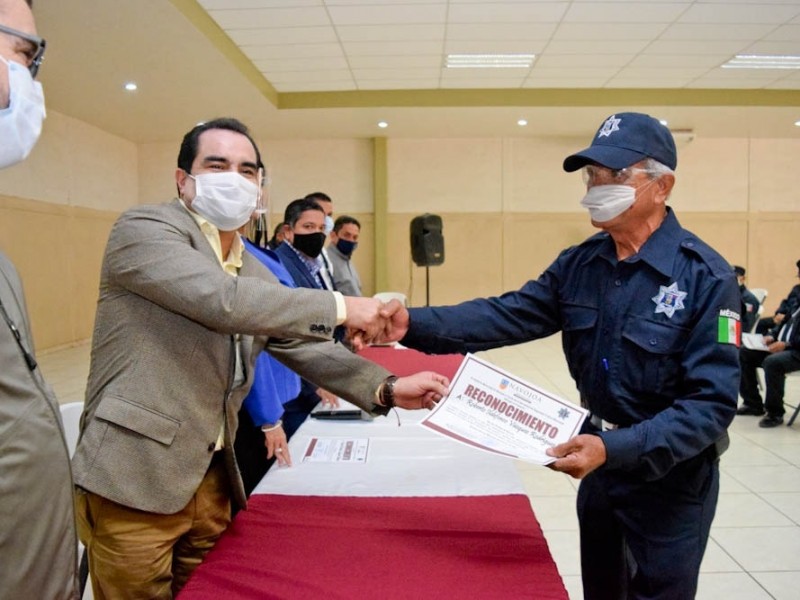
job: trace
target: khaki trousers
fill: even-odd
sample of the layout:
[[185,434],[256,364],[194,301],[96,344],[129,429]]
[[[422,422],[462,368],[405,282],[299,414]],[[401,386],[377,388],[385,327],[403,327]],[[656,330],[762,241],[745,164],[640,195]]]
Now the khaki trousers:
[[184,509],[175,514],[163,515],[136,510],[83,490],[76,490],[76,513],[79,539],[86,546],[93,592],[95,600],[172,599],[185,584],[193,570],[198,566],[230,522],[230,485],[221,452],[217,452],[206,474],[194,496]]

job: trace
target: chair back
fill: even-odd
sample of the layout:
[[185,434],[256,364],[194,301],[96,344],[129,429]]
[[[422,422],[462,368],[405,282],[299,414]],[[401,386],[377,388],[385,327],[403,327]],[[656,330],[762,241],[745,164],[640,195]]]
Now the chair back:
[[64,428],[64,433],[70,457],[72,457],[76,448],[80,431],[80,420],[84,406],[84,402],[73,402],[60,405],[62,420]]
[[377,292],[373,297],[380,300],[385,303],[387,303],[393,299],[397,299],[403,306],[407,306],[407,299],[406,295],[400,292]]
[[761,305],[763,305],[764,301],[768,295],[768,290],[764,288],[749,288],[749,291],[754,295]]

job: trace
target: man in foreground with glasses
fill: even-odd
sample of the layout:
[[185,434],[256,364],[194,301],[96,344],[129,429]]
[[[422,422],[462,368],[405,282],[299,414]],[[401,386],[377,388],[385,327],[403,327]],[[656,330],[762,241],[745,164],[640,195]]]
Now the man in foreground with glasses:
[[[0,598],[78,599],[77,553],[69,456],[64,439],[58,402],[37,365],[21,281],[11,261],[0,251],[0,422]],[[37,34],[29,2],[22,0],[0,0],[0,168],[10,167],[26,158],[39,138],[45,111],[41,84],[34,80],[44,55],[45,42]]]
[[587,192],[581,203],[588,209],[593,225],[603,231],[563,252],[542,275],[517,291],[448,307],[397,309],[383,341],[401,341],[405,346],[433,353],[474,352],[543,338],[561,331],[568,366],[590,415],[580,435],[551,449],[551,468],[581,479],[577,503],[581,534],[583,592],[587,599],[694,598],[701,564],[717,502],[719,482],[718,457],[727,445],[727,428],[734,417],[737,401],[740,298],[734,273],[726,261],[698,238],[682,228],[666,203],[675,182],[676,151],[671,132],[657,120],[641,113],[619,113],[604,120],[589,148],[565,158],[563,166],[568,173],[582,168]]

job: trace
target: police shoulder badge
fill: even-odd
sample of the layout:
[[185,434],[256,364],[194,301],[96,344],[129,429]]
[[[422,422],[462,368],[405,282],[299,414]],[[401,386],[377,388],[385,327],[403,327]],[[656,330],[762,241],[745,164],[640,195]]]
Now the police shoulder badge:
[[656,296],[652,297],[652,301],[656,304],[655,310],[655,314],[664,313],[667,317],[671,318],[676,310],[681,310],[685,308],[683,301],[686,297],[688,292],[679,291],[677,281],[668,286],[659,286],[659,292]]

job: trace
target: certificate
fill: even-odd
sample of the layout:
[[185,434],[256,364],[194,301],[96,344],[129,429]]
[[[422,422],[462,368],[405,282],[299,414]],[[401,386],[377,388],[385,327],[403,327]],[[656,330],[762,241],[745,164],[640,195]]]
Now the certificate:
[[303,462],[331,462],[354,463],[365,463],[367,459],[369,440],[362,438],[328,438],[312,437],[303,456]]
[[545,455],[546,449],[567,441],[578,433],[588,411],[566,400],[560,398],[493,365],[468,353],[450,385],[450,392],[420,424],[447,437],[483,450],[543,465],[553,462],[555,458]]

